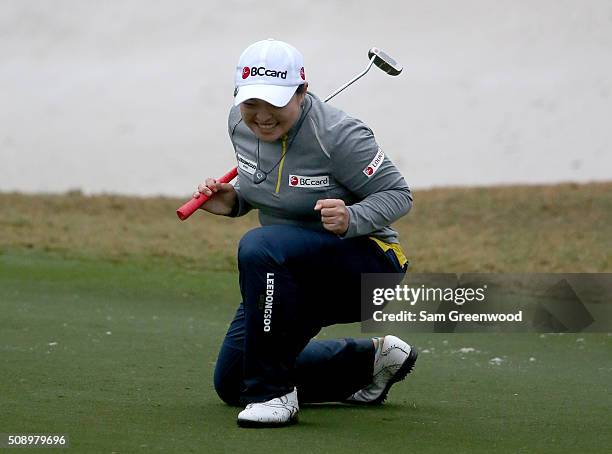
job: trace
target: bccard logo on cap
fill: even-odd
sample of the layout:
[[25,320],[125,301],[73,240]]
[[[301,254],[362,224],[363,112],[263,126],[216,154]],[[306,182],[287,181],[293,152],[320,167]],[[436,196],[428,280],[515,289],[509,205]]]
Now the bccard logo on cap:
[[267,69],[267,68],[263,66],[259,67],[254,67],[250,68],[245,66],[242,73],[242,78],[245,79],[249,77],[249,75],[252,77],[261,76],[259,77],[264,77],[264,76],[276,78],[287,79],[288,70],[283,71]]
[[301,67],[300,72],[300,76],[302,80],[305,80],[305,76],[304,67]]

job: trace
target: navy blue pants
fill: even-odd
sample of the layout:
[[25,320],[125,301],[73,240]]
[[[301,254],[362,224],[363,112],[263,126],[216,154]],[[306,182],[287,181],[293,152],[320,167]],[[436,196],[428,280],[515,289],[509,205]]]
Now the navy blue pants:
[[371,382],[373,371],[374,349],[372,339],[311,340],[322,328],[333,324],[357,322],[361,320],[360,299],[361,273],[406,273],[392,251],[383,252],[374,242],[366,237],[342,239],[334,234],[285,225],[273,225],[252,229],[241,239],[238,250],[239,283],[243,301],[238,308],[221,347],[214,374],[215,389],[222,400],[231,405],[242,405],[252,402],[260,402],[284,395],[297,386],[300,402],[341,401]]

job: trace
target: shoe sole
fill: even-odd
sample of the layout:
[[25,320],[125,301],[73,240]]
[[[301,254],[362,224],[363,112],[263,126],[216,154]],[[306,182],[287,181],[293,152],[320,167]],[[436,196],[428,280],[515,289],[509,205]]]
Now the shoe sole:
[[244,428],[275,428],[286,427],[298,423],[298,415],[286,422],[280,423],[269,423],[257,421],[241,420],[237,420],[238,426]]
[[411,347],[411,350],[407,358],[404,362],[400,368],[395,374],[389,381],[380,396],[373,400],[369,402],[350,402],[351,404],[364,405],[379,405],[385,402],[388,393],[392,385],[400,381],[404,380],[409,373],[411,373],[414,368],[418,355],[417,350],[413,347]]

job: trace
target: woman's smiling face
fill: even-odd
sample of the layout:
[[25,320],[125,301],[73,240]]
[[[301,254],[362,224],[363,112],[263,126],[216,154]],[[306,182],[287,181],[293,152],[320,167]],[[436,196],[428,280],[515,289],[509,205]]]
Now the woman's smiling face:
[[272,142],[278,140],[290,130],[300,116],[302,104],[305,96],[306,90],[301,93],[295,93],[288,103],[282,107],[277,107],[263,100],[254,98],[249,99],[240,104],[240,109],[243,121],[260,140],[267,142]]

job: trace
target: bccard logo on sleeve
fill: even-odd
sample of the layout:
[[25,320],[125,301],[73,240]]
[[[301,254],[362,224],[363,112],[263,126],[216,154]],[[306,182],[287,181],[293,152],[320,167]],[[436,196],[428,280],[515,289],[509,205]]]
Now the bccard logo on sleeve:
[[370,163],[363,169],[363,173],[369,178],[376,172],[382,163],[384,159],[384,152],[379,148],[377,153],[376,155]]
[[239,168],[252,175],[255,173],[257,166],[255,161],[250,160],[246,158],[240,154],[237,153],[237,157]]
[[306,188],[329,187],[329,175],[317,176],[311,176],[289,175],[289,187]]

